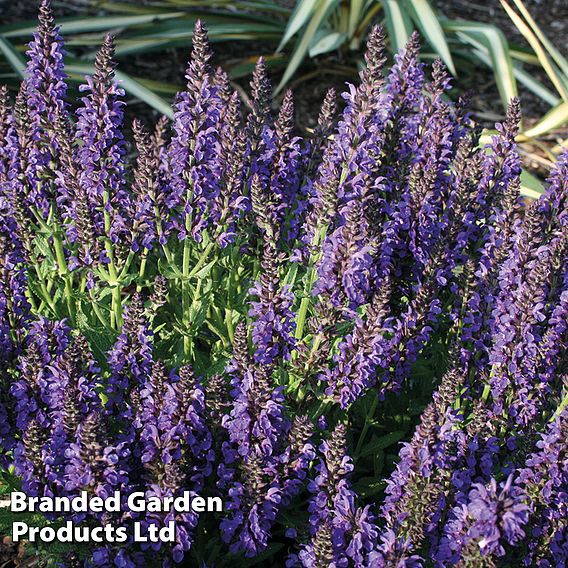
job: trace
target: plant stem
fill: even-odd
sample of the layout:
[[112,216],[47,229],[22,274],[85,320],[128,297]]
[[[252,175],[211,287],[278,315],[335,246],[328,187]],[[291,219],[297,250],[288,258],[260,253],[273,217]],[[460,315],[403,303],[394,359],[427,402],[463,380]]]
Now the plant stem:
[[557,408],[553,416],[552,420],[554,420],[561,415],[565,408],[568,407],[568,391],[564,396]]
[[73,299],[73,276],[68,269],[65,257],[62,235],[58,229],[53,232],[53,239],[59,275],[64,281],[66,306],[69,317],[72,324],[75,325],[75,317]]
[[[213,241],[207,245],[198,261],[188,275],[189,278],[195,276],[205,263],[209,255],[215,244]],[[184,252],[185,254],[185,249]]]
[[135,256],[135,253],[131,250],[129,253],[125,263],[118,277],[119,282],[120,280],[121,282],[128,272],[128,271]]
[[89,295],[91,299],[91,305],[95,314],[104,327],[106,328],[110,327],[108,322],[102,313],[93,292],[93,290],[89,290]]
[[148,252],[146,248],[142,254],[142,255],[138,276],[138,283],[136,287],[137,291],[140,292],[142,288],[142,281],[145,275],[145,269],[146,271]]
[[38,263],[37,259],[33,263],[42,295],[42,299],[49,307],[53,311],[54,316],[58,317],[58,312],[52,297],[47,288],[44,280],[39,269]]
[[[186,332],[189,328],[191,323],[190,320],[190,291],[189,274],[190,252],[189,237],[187,234],[183,246],[182,271],[182,278],[181,282],[182,292],[182,319],[184,326]],[[189,334],[185,334],[183,339],[184,349],[184,354],[186,358],[190,358],[191,348],[191,337]]]
[[371,423],[372,418],[377,408],[378,402],[378,396],[375,396],[369,410],[366,415],[365,422],[362,429],[355,451],[355,456],[359,456],[360,452],[369,428]]
[[327,227],[320,227],[316,232],[312,244],[312,252],[309,259],[307,272],[305,278],[305,282],[303,291],[303,295],[298,312],[296,322],[295,338],[299,340],[303,337],[305,323],[307,316],[309,305],[312,299],[311,294],[312,290],[317,278],[317,273],[316,266],[320,255],[316,252],[325,235]]
[[108,272],[109,270],[109,279],[108,283],[112,289],[111,324],[117,331],[121,327],[123,322],[122,317],[121,291],[119,284],[119,279],[116,267],[112,242],[110,239],[111,223],[110,215],[106,208],[110,198],[108,187],[104,192],[103,203],[104,213],[105,239],[104,237],[105,248],[109,261]]
[[225,324],[227,329],[229,341],[229,344],[232,344],[234,340],[234,328],[232,319],[232,309],[230,308],[225,308]]
[[314,421],[320,417],[322,415],[326,408],[330,403],[330,399],[324,398],[323,398],[320,403],[316,410],[311,416],[312,421]]

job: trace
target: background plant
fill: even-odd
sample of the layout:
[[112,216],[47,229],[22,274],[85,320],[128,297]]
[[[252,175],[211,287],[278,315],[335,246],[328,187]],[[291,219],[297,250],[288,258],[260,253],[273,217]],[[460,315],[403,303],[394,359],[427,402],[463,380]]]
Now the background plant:
[[[456,78],[472,65],[488,67],[492,71],[504,108],[517,95],[519,83],[553,108],[529,129],[523,129],[520,141],[537,138],[566,125],[568,117],[565,101],[567,74],[566,60],[542,32],[521,0],[514,0],[513,7],[503,0],[501,4],[533,51],[510,45],[501,29],[490,23],[447,19],[427,1],[418,0],[375,2],[345,2],[304,0],[297,2],[278,48],[278,52],[297,35],[297,41],[279,86],[280,90],[297,71],[307,54],[311,57],[335,50],[357,50],[371,23],[382,17],[387,30],[391,48],[394,52],[405,45],[414,29],[418,30],[435,55],[441,58]],[[529,67],[535,65],[545,71],[555,92],[536,80]],[[525,191],[534,197],[532,189],[540,187],[525,173]],[[560,151],[557,146],[553,152],[546,150],[547,158],[553,158]]]

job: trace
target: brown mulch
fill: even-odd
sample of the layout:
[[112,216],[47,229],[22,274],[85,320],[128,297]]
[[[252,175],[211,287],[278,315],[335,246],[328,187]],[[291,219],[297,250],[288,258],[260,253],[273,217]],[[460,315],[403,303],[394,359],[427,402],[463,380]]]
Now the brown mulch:
[[38,568],[44,564],[36,557],[27,554],[26,549],[26,543],[23,541],[15,544],[8,535],[0,540],[0,568]]

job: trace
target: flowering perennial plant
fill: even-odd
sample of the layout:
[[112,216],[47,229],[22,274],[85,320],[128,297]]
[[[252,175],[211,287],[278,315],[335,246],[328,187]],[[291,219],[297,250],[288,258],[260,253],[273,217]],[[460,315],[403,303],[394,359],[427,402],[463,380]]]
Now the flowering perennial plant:
[[[44,522],[158,526],[176,523],[175,543],[89,543],[59,553],[57,561],[66,566],[226,566],[383,567],[566,566],[568,554],[568,152],[561,156],[539,201],[524,203],[519,196],[520,160],[515,144],[520,118],[519,102],[513,100],[490,145],[483,149],[465,101],[449,102],[449,78],[439,60],[429,68],[420,62],[417,35],[385,70],[383,31],[373,28],[359,85],[348,85],[340,115],[334,90],[327,93],[314,133],[303,137],[296,132],[293,94],[287,91],[275,116],[265,63],[259,59],[252,81],[250,104],[243,105],[224,72],[214,68],[204,24],[196,23],[186,89],[175,97],[173,121],[161,118],[153,129],[135,119],[130,140],[124,122],[124,92],[114,78],[113,39],[107,36],[76,105],[67,99],[63,44],[47,0],[42,0],[38,28],[29,47],[27,72],[15,101],[0,88],[0,469],[3,488],[20,488],[32,496],[74,496],[85,490],[104,498],[119,490],[125,500],[122,512],[49,515]],[[137,490],[159,499],[184,493],[223,498],[223,513],[138,513],[126,509],[126,496]]]

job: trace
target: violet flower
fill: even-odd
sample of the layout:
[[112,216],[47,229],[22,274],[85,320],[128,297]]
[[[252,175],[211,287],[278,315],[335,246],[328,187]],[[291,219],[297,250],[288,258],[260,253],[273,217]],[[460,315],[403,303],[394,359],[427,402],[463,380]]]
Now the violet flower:
[[265,365],[270,365],[280,357],[285,360],[290,358],[290,354],[295,345],[294,331],[295,327],[295,315],[292,310],[294,297],[287,285],[282,286],[278,274],[280,260],[273,241],[267,237],[264,241],[264,247],[260,277],[249,290],[250,295],[258,298],[250,303],[249,317],[253,318],[253,326],[252,337],[256,350],[254,356],[256,362]]
[[64,115],[67,106],[65,102],[67,87],[65,80],[63,41],[55,24],[49,0],[42,0],[39,9],[39,24],[27,51],[28,63],[26,67],[25,90],[26,96],[27,118],[26,128],[31,142],[27,149],[27,165],[26,173],[29,183],[28,203],[39,210],[44,217],[48,216],[50,199],[54,196],[52,183],[54,175],[53,167],[50,163],[58,154],[57,142],[53,140],[53,134],[48,127],[56,112]]
[[[137,387],[144,384],[150,373],[153,357],[152,334],[145,316],[143,303],[139,293],[132,297],[130,305],[125,308],[123,328],[108,356],[108,362],[111,372],[107,387],[108,397],[107,410],[110,414],[121,413],[127,418],[132,415],[132,410],[129,395]],[[125,403],[127,408],[122,408]]]
[[[195,380],[190,368],[182,368],[177,379],[172,381],[162,361],[153,363],[151,374],[138,393],[139,407],[133,423],[137,431],[138,448],[135,452],[144,470],[142,476],[146,489],[146,498],[156,496],[160,498],[179,496],[184,489],[196,494],[202,491],[205,478],[210,474],[213,459],[211,435],[205,424],[204,397],[202,388]],[[146,516],[140,520],[145,528],[151,524],[165,526],[172,519],[176,523],[176,544],[167,552],[160,543],[149,545],[153,551],[162,550],[162,555],[171,556],[175,562],[180,562],[192,543],[194,531],[200,516],[192,511],[181,513],[155,513]]]
[[568,413],[565,409],[555,417],[540,436],[535,449],[519,472],[516,483],[530,500],[533,509],[530,519],[531,531],[526,533],[529,540],[528,553],[522,563],[527,566],[539,562],[544,566],[562,565],[568,561],[568,550],[566,546],[567,530],[564,521],[568,513],[566,496],[568,489],[568,459],[565,447],[568,431]]
[[513,545],[519,542],[525,535],[524,527],[529,518],[529,510],[520,491],[512,485],[512,478],[510,477],[498,487],[496,482],[493,478],[488,485],[475,484],[470,492],[468,504],[461,507],[451,531],[446,538],[441,541],[438,557],[443,566],[454,565],[460,558],[472,562],[474,558],[482,562],[484,558],[493,556],[500,557],[505,555],[504,544]]
[[117,85],[114,79],[114,64],[112,60],[114,52],[113,37],[108,34],[95,60],[95,75],[86,77],[86,83],[80,87],[80,91],[86,94],[81,98],[81,105],[77,112],[76,136],[83,140],[83,144],[76,151],[76,160],[81,167],[79,179],[89,198],[96,237],[105,236],[111,239],[113,243],[119,243],[121,238],[126,235],[126,214],[129,198],[125,185],[124,172],[125,145],[122,131],[124,90]]
[[219,120],[220,104],[218,89],[212,82],[209,62],[211,55],[206,30],[201,21],[196,21],[193,37],[193,48],[190,63],[186,73],[187,83],[187,91],[178,94],[173,125],[175,133],[168,148],[168,157],[171,188],[167,203],[168,207],[173,211],[173,226],[179,239],[183,240],[191,236],[199,240],[203,229],[219,220],[220,212],[214,207],[219,191],[219,181],[220,173],[217,158],[220,152],[219,138],[217,128]]
[[368,507],[358,509],[355,503],[356,495],[351,488],[348,478],[353,469],[352,461],[346,453],[346,428],[344,424],[339,424],[332,433],[330,439],[321,443],[319,462],[315,467],[316,478],[307,485],[312,495],[309,503],[311,540],[298,552],[298,559],[301,565],[310,568],[326,565],[339,567],[348,566],[349,558],[358,566],[368,566],[368,555],[373,551],[377,534],[374,519]]

